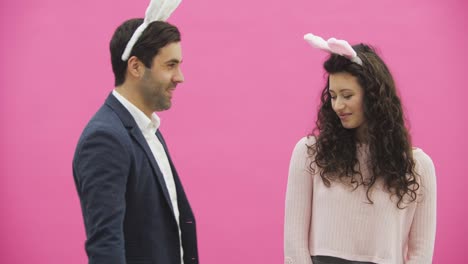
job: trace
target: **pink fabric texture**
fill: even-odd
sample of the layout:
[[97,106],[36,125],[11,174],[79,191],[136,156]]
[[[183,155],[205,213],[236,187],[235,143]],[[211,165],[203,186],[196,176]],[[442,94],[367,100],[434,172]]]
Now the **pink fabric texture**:
[[[321,255],[332,256],[355,261],[365,261],[383,264],[417,264],[432,263],[435,236],[436,214],[436,182],[434,166],[430,157],[420,149],[414,149],[413,153],[416,164],[416,171],[420,176],[418,181],[420,185],[416,202],[408,203],[405,209],[398,209],[396,205],[397,199],[384,189],[383,181],[377,180],[370,194],[373,205],[368,202],[366,195],[366,189],[361,185],[356,189],[339,182],[332,182],[330,188],[325,186],[319,174],[312,174],[310,168],[311,160],[307,152],[307,145],[312,145],[316,139],[312,137],[301,139],[297,144],[292,155],[289,172],[286,199],[285,224],[285,263],[304,264],[311,264],[311,256]],[[368,152],[365,146],[358,147],[357,154],[363,179],[370,177],[369,167],[367,164]]]

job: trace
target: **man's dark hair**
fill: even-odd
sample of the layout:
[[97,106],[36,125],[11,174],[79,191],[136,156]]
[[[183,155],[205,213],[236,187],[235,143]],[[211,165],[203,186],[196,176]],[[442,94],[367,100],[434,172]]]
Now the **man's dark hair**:
[[[166,22],[156,21],[149,24],[133,47],[129,57],[135,56],[148,68],[152,68],[152,60],[158,53],[160,49],[169,44],[174,42],[178,42],[182,39],[178,28]],[[115,78],[115,86],[119,86],[124,83],[127,66],[127,61],[122,61],[121,57],[128,42],[137,28],[142,24],[144,20],[140,18],[134,18],[126,21],[116,29],[110,42],[110,48],[112,67]]]

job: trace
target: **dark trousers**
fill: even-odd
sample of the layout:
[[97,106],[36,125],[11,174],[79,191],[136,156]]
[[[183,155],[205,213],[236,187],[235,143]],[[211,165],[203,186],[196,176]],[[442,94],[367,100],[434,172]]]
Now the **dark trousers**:
[[313,264],[375,264],[377,263],[368,262],[352,261],[334,257],[328,256],[312,256],[312,260]]

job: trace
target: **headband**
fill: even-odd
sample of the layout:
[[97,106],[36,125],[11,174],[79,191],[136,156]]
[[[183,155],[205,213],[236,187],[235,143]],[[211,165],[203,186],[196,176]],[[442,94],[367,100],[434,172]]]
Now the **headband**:
[[149,24],[155,21],[166,21],[172,13],[178,6],[182,0],[151,0],[149,5],[146,11],[144,21],[136,30],[133,34],[126,46],[121,58],[124,61],[128,60],[133,47],[137,41]]
[[309,33],[304,36],[304,38],[307,42],[314,47],[325,51],[333,54],[337,54],[343,56],[347,58],[353,62],[362,66],[363,65],[362,60],[358,57],[356,52],[347,41],[343,40],[339,40],[335,38],[331,38],[326,41],[322,38],[318,36]]

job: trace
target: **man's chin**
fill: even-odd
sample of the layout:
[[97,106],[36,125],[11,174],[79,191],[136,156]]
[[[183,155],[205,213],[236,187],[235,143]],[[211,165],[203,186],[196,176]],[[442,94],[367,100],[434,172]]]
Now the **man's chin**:
[[171,103],[166,103],[168,104],[161,105],[157,107],[155,111],[158,112],[159,112],[163,111],[168,110],[170,109],[172,105]]

